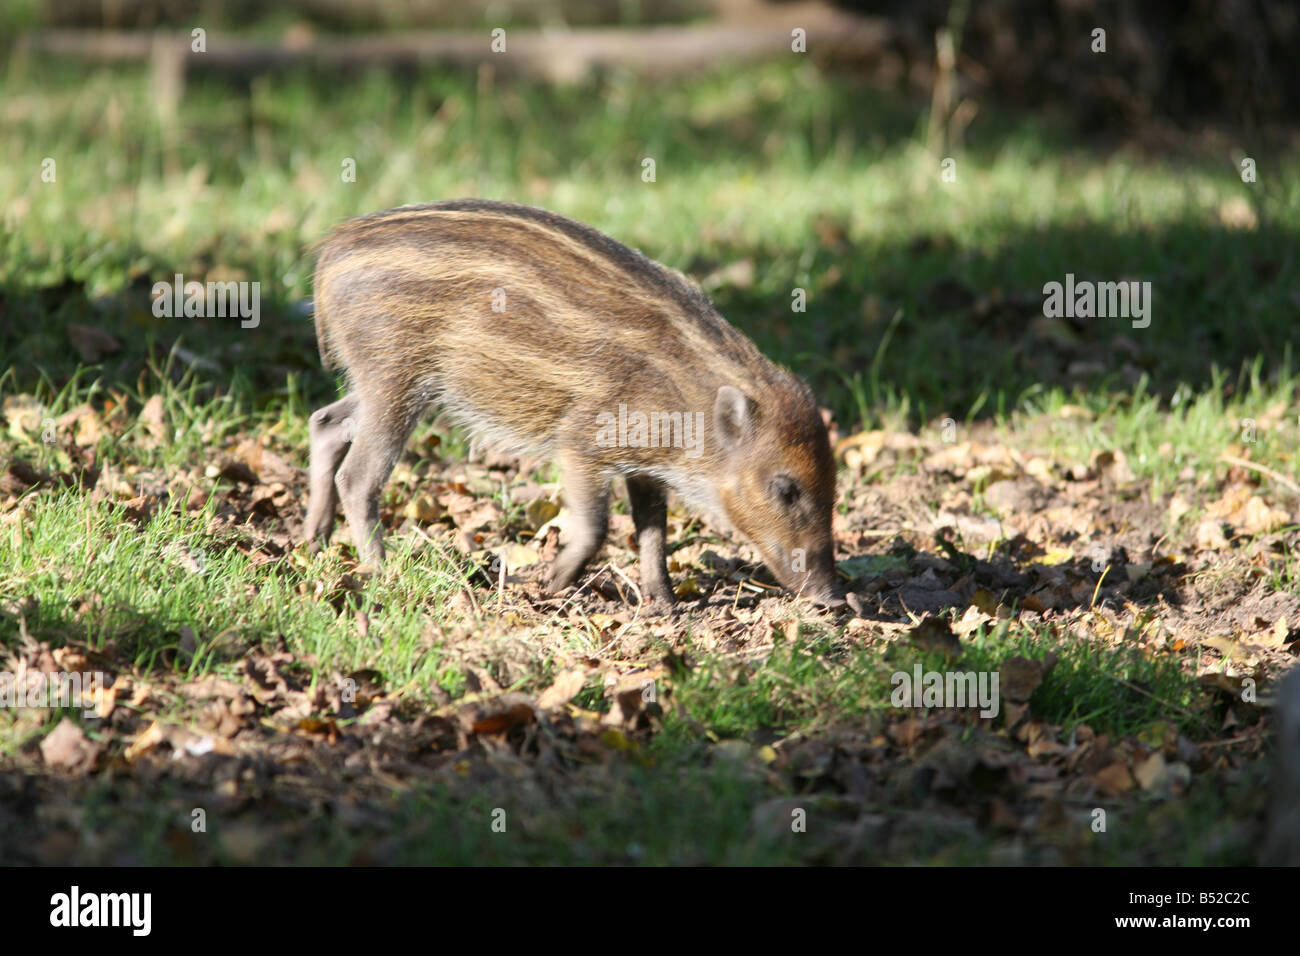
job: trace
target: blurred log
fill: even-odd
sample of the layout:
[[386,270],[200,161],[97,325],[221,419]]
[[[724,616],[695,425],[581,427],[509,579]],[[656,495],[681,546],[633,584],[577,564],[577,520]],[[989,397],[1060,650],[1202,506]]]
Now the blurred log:
[[108,63],[146,62],[178,57],[181,70],[210,69],[245,75],[303,66],[345,71],[377,66],[400,68],[438,66],[475,67],[488,62],[499,74],[519,74],[557,81],[575,81],[598,69],[627,69],[646,76],[686,75],[717,63],[791,54],[792,29],[806,30],[808,53],[827,58],[867,62],[886,53],[891,34],[886,21],[855,16],[819,6],[801,5],[796,16],[752,24],[706,24],[688,27],[602,28],[556,31],[508,30],[505,53],[493,53],[488,30],[336,38],[297,34],[280,43],[208,34],[205,52],[192,52],[190,35],[54,30],[30,33],[17,42],[29,54],[61,55]]
[[[338,32],[467,28],[485,23],[483,4],[454,0],[278,0],[272,8],[263,0],[222,0],[218,6],[209,0],[135,0],[111,2],[104,0],[41,0],[39,22],[46,27],[121,30],[189,29],[192,25],[215,29],[254,22],[273,10],[274,15]],[[621,22],[628,14],[626,0],[505,0],[497,5],[498,15],[506,17],[515,25],[537,25],[557,21],[577,26]],[[709,14],[710,0],[655,0],[634,10],[639,22],[685,22]]]

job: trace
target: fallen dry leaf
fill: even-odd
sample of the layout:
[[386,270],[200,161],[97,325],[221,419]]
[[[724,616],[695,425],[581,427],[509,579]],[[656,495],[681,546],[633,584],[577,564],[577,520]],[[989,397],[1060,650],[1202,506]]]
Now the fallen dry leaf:
[[492,734],[504,732],[514,727],[532,723],[536,716],[535,708],[529,703],[519,702],[502,709],[486,713],[470,722],[470,728],[476,734]]
[[2,403],[3,414],[11,432],[15,437],[34,440],[40,435],[43,420],[47,414],[43,405],[34,397],[28,394],[5,396]]
[[407,504],[403,510],[403,515],[407,518],[422,523],[430,523],[438,520],[444,514],[444,510],[434,499],[427,495],[420,494],[413,497]]
[[1127,462],[1127,457],[1123,451],[1116,449],[1102,451],[1094,449],[1090,461],[1090,467],[1104,483],[1113,486],[1124,486],[1132,483],[1137,479]]
[[576,668],[561,672],[556,678],[550,687],[546,689],[538,699],[537,706],[539,710],[550,710],[565,704],[579,693],[585,685],[586,677],[586,669]]
[[100,750],[99,746],[88,739],[80,727],[68,717],[64,717],[52,732],[46,735],[40,744],[40,751],[45,764],[51,768],[77,773],[86,773],[93,769]]
[[460,493],[455,492],[442,496],[439,500],[460,531],[473,532],[496,523],[501,513],[500,507],[493,500],[481,499]]
[[1149,791],[1167,789],[1170,779],[1166,763],[1162,755],[1158,751],[1134,766],[1132,773],[1141,788]]
[[234,459],[246,465],[259,481],[269,484],[275,482],[288,484],[296,482],[301,477],[301,470],[291,465],[287,460],[267,449],[255,439],[247,439],[238,445],[233,454]]
[[959,657],[962,652],[961,643],[946,619],[931,616],[910,630],[908,637],[913,645],[925,651],[937,651],[948,657]]
[[1127,764],[1122,761],[1118,761],[1105,767],[1093,774],[1091,778],[1101,792],[1106,795],[1116,795],[1132,789],[1134,781]]
[[1216,519],[1207,518],[1198,525],[1195,535],[1195,540],[1198,547],[1204,550],[1215,551],[1222,550],[1228,547],[1228,541],[1222,530],[1222,522]]
[[155,394],[148,399],[138,417],[138,421],[143,428],[143,438],[142,443],[147,447],[154,447],[164,442],[167,436],[167,432],[164,422],[164,402],[161,394]]
[[1057,661],[1056,656],[1050,652],[1044,660],[1035,660],[1017,656],[1004,660],[999,667],[1000,692],[1003,698],[1020,703],[1027,702],[1046,676],[1053,668]]
[[125,758],[129,761],[133,761],[143,754],[150,751],[166,740],[166,734],[159,722],[155,721],[128,746],[124,754]]

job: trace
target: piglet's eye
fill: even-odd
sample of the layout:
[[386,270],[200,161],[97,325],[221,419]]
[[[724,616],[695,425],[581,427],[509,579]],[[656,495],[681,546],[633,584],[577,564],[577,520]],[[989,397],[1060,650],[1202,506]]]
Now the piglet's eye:
[[772,478],[770,482],[770,495],[786,508],[792,507],[798,502],[801,495],[801,490],[797,481],[789,476],[781,475]]

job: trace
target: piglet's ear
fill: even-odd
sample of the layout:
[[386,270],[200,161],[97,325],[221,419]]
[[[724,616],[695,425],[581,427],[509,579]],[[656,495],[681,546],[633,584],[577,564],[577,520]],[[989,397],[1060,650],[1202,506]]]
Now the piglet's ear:
[[724,450],[731,451],[743,443],[750,435],[753,424],[753,405],[746,395],[734,386],[724,385],[718,389],[714,410],[714,425],[719,446]]

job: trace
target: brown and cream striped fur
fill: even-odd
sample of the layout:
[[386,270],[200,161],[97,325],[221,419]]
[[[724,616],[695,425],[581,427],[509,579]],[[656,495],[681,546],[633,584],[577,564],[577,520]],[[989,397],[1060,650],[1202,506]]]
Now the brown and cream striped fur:
[[[560,464],[574,528],[548,579],[552,591],[571,585],[605,540],[610,479],[625,479],[638,538],[643,590],[648,600],[673,601],[666,566],[666,492],[673,489],[691,506],[724,519],[753,542],[783,585],[828,603],[839,603],[830,530],[835,465],[813,394],[802,382],[764,357],[750,340],[727,323],[691,281],[583,224],[528,206],[481,200],[456,200],[389,210],[351,220],[336,228],[319,246],[315,283],[315,320],[321,355],[327,366],[345,369],[350,393],[312,416],[311,496],[305,533],[315,549],[329,539],[338,500],[365,559],[382,559],[378,517],[379,495],[414,425],[433,404],[477,438],[518,450],[551,454]],[[635,422],[637,412],[662,425],[661,433],[609,428],[620,415]],[[694,446],[678,422],[704,424]]]

